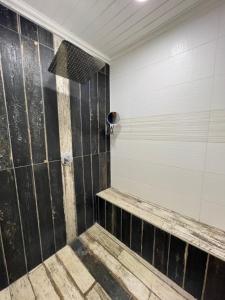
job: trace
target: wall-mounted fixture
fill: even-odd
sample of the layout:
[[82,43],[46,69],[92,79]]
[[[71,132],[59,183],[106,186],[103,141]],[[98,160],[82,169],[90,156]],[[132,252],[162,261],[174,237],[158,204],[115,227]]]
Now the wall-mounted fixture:
[[55,74],[75,81],[80,83],[84,83],[91,79],[91,77],[105,66],[105,62],[89,54],[83,50],[69,42],[65,40],[63,40],[58,49],[56,54],[53,59],[48,69],[48,71]]
[[107,117],[107,122],[110,128],[110,129],[109,133],[112,134],[113,134],[114,126],[118,125],[120,118],[119,119],[119,114],[116,112],[110,112]]

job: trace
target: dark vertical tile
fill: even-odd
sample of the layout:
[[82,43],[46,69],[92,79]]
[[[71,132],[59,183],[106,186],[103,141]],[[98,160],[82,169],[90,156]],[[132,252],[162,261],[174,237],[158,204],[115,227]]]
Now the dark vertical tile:
[[122,242],[129,247],[130,247],[130,238],[131,222],[131,217],[130,213],[126,212],[127,211],[122,210]]
[[106,150],[106,84],[105,75],[99,72],[98,75],[98,90],[99,110],[99,152],[105,152]]
[[39,216],[39,220],[41,236],[42,247],[43,255],[43,259],[45,259],[52,255],[55,252],[54,237],[53,223],[52,214],[51,199],[50,197],[49,182],[47,164],[40,164],[38,165],[34,165],[34,173],[36,188],[37,200]]
[[[52,203],[53,211],[54,223],[55,237],[56,251],[62,248],[66,243],[66,235],[65,216],[64,211],[63,196],[62,175],[61,168],[61,164],[60,160],[55,162],[50,162],[49,165],[50,180],[51,188]],[[74,231],[75,229],[75,224],[74,226]]]
[[31,166],[26,166],[28,167],[15,168],[17,182],[18,192],[20,204],[21,217],[23,228],[23,232],[25,245],[25,249],[27,260],[27,266],[29,271],[39,264],[41,261],[41,256],[40,241],[39,236],[38,223],[34,190],[33,183],[32,170]]
[[186,243],[179,239],[173,236],[171,236],[170,245],[169,257],[168,272],[168,277],[174,281],[179,285],[182,286],[184,274],[184,267],[185,253]]
[[17,14],[11,10],[4,6],[0,4],[0,24],[12,30],[17,31],[18,31],[17,20]]
[[142,220],[139,218],[133,215],[132,216],[132,222],[131,239],[131,249],[137,253],[137,254],[141,255],[141,251],[142,235]]
[[38,40],[37,31],[37,25],[32,22],[29,20],[21,16],[20,15],[20,19],[21,33],[22,35],[28,38],[36,41]]
[[[108,64],[106,66],[106,118],[110,112],[110,68]],[[108,134],[106,138],[106,151],[110,151],[110,134]]]
[[6,110],[5,103],[4,94],[3,81],[1,71],[0,73],[0,116],[6,115]]
[[169,240],[169,234],[157,228],[155,230],[155,240],[154,259],[154,266],[160,271],[165,274],[166,274],[167,270],[168,252]]
[[111,234],[112,232],[112,204],[110,202],[106,201],[106,230],[110,232]]
[[26,273],[26,269],[25,262],[23,245],[19,213],[17,199],[15,184],[15,180],[12,168],[11,170],[1,171],[0,174],[0,197],[1,201],[0,203],[1,219],[2,219],[1,223],[2,237],[9,276],[9,280],[11,283]]
[[73,157],[82,156],[82,136],[81,115],[81,107],[80,88],[80,84],[73,81],[70,81],[70,98],[71,118],[72,139],[73,153]]
[[144,221],[143,222],[143,228],[142,245],[142,257],[150,263],[152,264],[153,258],[154,239],[154,237],[155,227],[152,225]]
[[95,213],[96,221],[98,223],[100,223],[99,210],[99,198],[97,195],[95,198],[95,211],[96,209]]
[[40,43],[51,48],[53,48],[53,34],[47,30],[39,26],[38,27],[38,38]]
[[107,188],[111,187],[111,153],[109,152],[106,153],[107,159]]
[[211,256],[210,255],[209,260],[206,283],[204,296],[204,300],[221,300],[225,298],[225,262],[218,259],[215,257]]
[[101,226],[105,228],[106,226],[105,227],[106,221],[106,214],[105,216],[106,208],[106,201],[99,197],[98,199],[99,207],[99,222]]
[[24,69],[25,87],[25,91],[27,100],[29,123],[30,127],[31,141],[32,155],[34,163],[42,163],[46,159],[45,138],[44,127],[43,106],[40,70],[38,54],[38,45],[36,45],[34,41],[22,38],[23,50],[23,61]]
[[121,219],[122,215],[122,211],[121,208],[117,207],[118,206],[113,206],[113,233],[120,241],[122,238],[122,217]]
[[82,131],[83,151],[83,155],[88,155],[91,153],[90,134],[90,115],[89,96],[90,96],[89,91],[89,82],[86,83],[81,85],[81,111],[82,117],[81,115],[82,121]]
[[10,141],[8,133],[8,128],[7,117],[6,115],[2,115],[1,117],[0,115],[0,171],[4,169],[12,167],[10,145]]
[[105,190],[107,187],[107,156],[106,152],[99,154],[99,187],[100,191]]
[[90,108],[91,128],[91,153],[93,154],[97,154],[98,152],[98,106],[97,87],[97,74],[95,74],[90,81]]
[[85,210],[84,191],[84,182],[83,178],[84,174],[83,165],[83,161],[82,157],[78,157],[74,159],[74,179],[75,183],[76,201],[76,211],[78,212],[77,215],[77,225],[78,235],[85,231],[86,226],[85,223]]
[[44,99],[45,111],[45,116],[47,136],[48,150],[48,157],[49,161],[54,160],[59,160],[60,158],[59,130],[58,117],[57,97],[56,88],[56,81],[55,76],[48,71],[48,67],[50,64],[54,55],[54,51],[44,46],[40,45],[40,55],[42,74]]
[[193,246],[189,245],[188,250],[187,264],[186,266],[185,281],[184,286],[185,290],[198,299],[202,298],[201,297],[204,279],[205,270],[206,268],[207,254]]
[[0,45],[2,60],[2,65],[4,82],[6,99],[7,104],[9,121],[13,155],[14,161],[15,166],[27,165],[31,163],[30,158],[29,145],[28,132],[26,111],[25,102],[24,88],[22,68],[21,49],[20,44],[19,37],[17,33],[7,29],[0,27]]
[[92,178],[91,161],[91,157],[89,156],[84,156],[84,176],[85,192],[85,196],[86,214],[86,229],[93,225],[94,222],[93,217],[94,213],[93,209],[94,209],[93,201],[92,184]]
[[97,155],[93,155],[92,158],[92,171],[93,189],[94,204],[95,208],[95,220],[97,220],[97,200],[96,195],[99,191],[99,156]]
[[[1,238],[0,239],[0,275],[1,273],[0,280],[0,291],[6,287],[7,287],[9,283],[8,284],[7,271],[5,263],[3,248],[3,246]],[[0,235],[1,233],[1,226],[0,228]]]

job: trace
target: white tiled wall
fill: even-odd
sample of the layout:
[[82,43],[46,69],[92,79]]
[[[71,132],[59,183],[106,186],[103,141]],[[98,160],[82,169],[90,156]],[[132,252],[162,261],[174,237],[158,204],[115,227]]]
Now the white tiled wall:
[[[197,9],[184,19],[176,22],[168,31],[151,40],[135,50],[113,61],[111,68],[111,110],[120,112],[121,123],[112,139],[112,185],[120,190],[140,197],[147,201],[158,203],[163,206],[225,230],[225,1],[215,2],[215,4]],[[193,113],[199,113],[201,120],[193,119]],[[183,115],[187,120],[184,127],[182,122]],[[168,122],[168,116],[174,118]]]

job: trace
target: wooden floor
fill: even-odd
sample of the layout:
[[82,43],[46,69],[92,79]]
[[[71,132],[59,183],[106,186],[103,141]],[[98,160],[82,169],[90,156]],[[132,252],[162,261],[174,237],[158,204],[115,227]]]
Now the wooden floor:
[[52,300],[63,299],[76,299],[101,300],[116,299],[121,300],[125,299],[156,300],[172,300],[193,299],[192,297],[162,275],[150,265],[108,233],[98,225],[95,225],[87,231],[76,241],[70,246],[66,246],[29,273],[12,284],[6,289],[0,292],[0,300],[21,300],[44,299]]

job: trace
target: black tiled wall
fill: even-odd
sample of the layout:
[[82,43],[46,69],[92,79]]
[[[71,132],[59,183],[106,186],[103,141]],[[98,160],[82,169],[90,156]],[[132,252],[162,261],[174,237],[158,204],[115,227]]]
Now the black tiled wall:
[[[61,163],[56,76],[48,72],[48,67],[54,55],[53,34],[41,27],[1,5],[0,6],[0,126],[0,290],[20,277],[65,245],[66,241],[66,230],[63,200],[63,177]],[[75,189],[76,194],[77,230],[79,235],[96,221],[95,209],[96,203],[94,194],[110,186],[110,137],[105,135],[106,115],[109,111],[109,66],[107,65],[88,82],[83,85],[70,81],[70,103]]]
[[[208,300],[221,300],[225,299],[225,262],[208,254],[170,234],[146,222],[124,210],[98,197],[97,218],[97,222],[103,227],[118,238],[122,242],[171,279],[197,299]],[[107,226],[110,222],[113,226]]]

